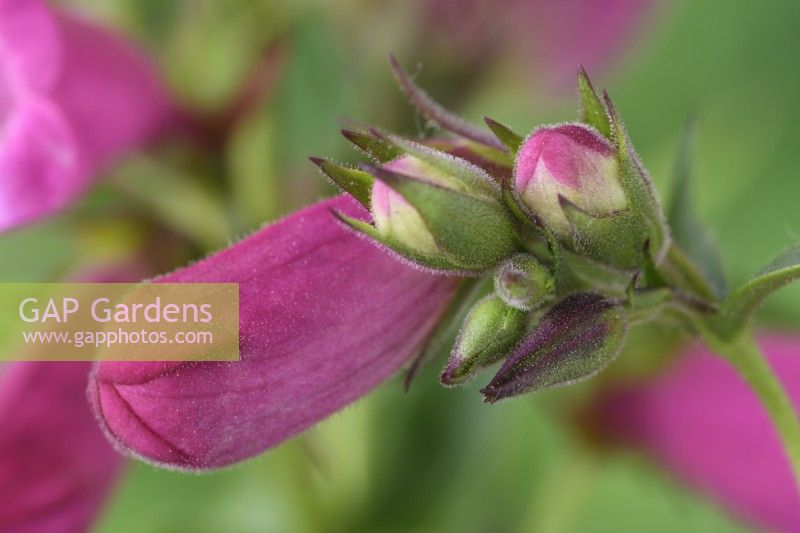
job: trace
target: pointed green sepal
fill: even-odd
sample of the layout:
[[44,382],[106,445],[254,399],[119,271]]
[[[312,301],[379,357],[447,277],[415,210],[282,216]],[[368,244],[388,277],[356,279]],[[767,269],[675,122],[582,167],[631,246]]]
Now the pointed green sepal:
[[345,192],[349,193],[360,203],[369,210],[370,208],[371,189],[374,183],[374,177],[366,172],[340,165],[331,161],[315,157],[308,158],[320,168],[324,175]]
[[449,181],[447,186],[460,191],[489,198],[499,198],[499,185],[485,170],[461,158],[447,153],[395,135],[388,135],[387,138],[401,151],[427,164],[441,172]]
[[648,238],[650,242],[649,249],[655,264],[659,265],[665,258],[671,242],[670,231],[655,187],[650,177],[641,163],[631,143],[625,127],[617,110],[607,93],[603,92],[611,127],[612,137],[618,149],[620,182],[627,196],[630,208],[647,229]]
[[632,275],[630,271],[617,268],[584,255],[566,250],[561,250],[564,259],[563,263],[565,272],[560,289],[565,292],[596,290],[601,290],[605,294],[621,298],[627,297],[630,286]]
[[517,246],[513,222],[502,204],[498,201],[489,200],[466,193],[450,189],[412,177],[379,168],[369,168],[375,177],[404,198],[419,214],[439,247],[449,256],[469,270],[482,270],[493,266],[513,253]]
[[430,122],[441,129],[499,150],[505,150],[505,146],[491,134],[466,122],[462,118],[447,110],[439,104],[414,82],[411,77],[400,65],[394,55],[390,55],[389,60],[391,69],[402,92],[406,95],[413,106]]
[[527,313],[506,305],[498,296],[490,295],[480,301],[472,308],[464,321],[457,338],[450,357],[440,379],[443,384],[448,386],[461,384],[473,377],[482,369],[505,358],[523,335],[527,319]]
[[561,195],[559,199],[560,205],[572,228],[573,242],[576,251],[606,264],[626,270],[635,270],[640,268],[644,261],[643,252],[647,234],[643,231],[645,227],[631,210],[623,210],[596,217],[585,212]]
[[723,337],[731,338],[744,327],[766,297],[786,285],[800,278],[800,245],[795,245],[778,257],[753,278],[731,292],[721,304],[715,326],[718,331]]
[[341,131],[342,135],[357,147],[363,153],[377,162],[384,163],[392,160],[402,155],[402,151],[384,138],[378,136],[371,132],[366,132],[343,129]]
[[592,85],[583,67],[579,67],[578,74],[579,110],[579,120],[593,127],[604,136],[609,139],[612,139],[611,126],[607,112]]
[[524,139],[525,138],[515,132],[507,126],[488,117],[484,117],[484,121],[497,138],[512,154],[516,154]]

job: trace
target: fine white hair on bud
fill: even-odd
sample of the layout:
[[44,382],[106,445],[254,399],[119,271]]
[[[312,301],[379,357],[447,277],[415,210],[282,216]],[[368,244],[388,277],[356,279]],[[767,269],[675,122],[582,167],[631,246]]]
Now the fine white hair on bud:
[[619,166],[616,151],[609,141],[594,129],[583,124],[569,123],[560,125],[546,126],[536,129],[525,139],[518,153],[514,169],[514,185],[520,199],[550,229],[563,237],[569,235],[570,224],[561,207],[559,197],[565,198],[590,215],[599,216],[623,209],[627,206],[627,198],[619,179]]
[[528,311],[538,308],[555,294],[555,279],[551,272],[531,255],[527,254],[516,254],[503,262],[497,269],[494,280],[495,293],[508,305],[519,310]]

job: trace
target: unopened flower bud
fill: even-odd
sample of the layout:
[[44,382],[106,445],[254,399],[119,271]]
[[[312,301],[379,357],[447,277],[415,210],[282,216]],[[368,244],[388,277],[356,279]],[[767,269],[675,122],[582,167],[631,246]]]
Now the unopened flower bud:
[[520,199],[547,227],[562,237],[571,237],[570,224],[561,207],[560,197],[565,198],[580,209],[592,216],[600,216],[624,209],[627,205],[627,199],[619,178],[619,165],[615,149],[609,141],[594,129],[581,123],[540,127],[528,137],[519,149],[514,170],[514,184]]
[[555,294],[555,279],[550,271],[529,254],[516,254],[502,263],[497,269],[494,281],[495,293],[508,305],[517,309],[526,311],[535,309]]
[[441,376],[441,382],[446,385],[454,385],[462,383],[476,374],[479,370],[504,358],[519,340],[523,333],[526,320],[526,313],[507,305],[498,296],[490,295],[477,303],[468,314],[458,336],[450,358]]
[[498,187],[483,170],[463,160],[425,146],[392,137],[392,141],[409,153],[378,167],[365,165],[362,170],[348,169],[323,160],[313,159],[327,175],[371,210],[374,225],[339,215],[340,220],[354,229],[369,236],[415,264],[439,270],[456,271],[485,271],[513,253],[517,245],[515,228],[507,209],[501,201]]
[[486,402],[492,402],[529,392],[536,392],[567,385],[588,379],[606,367],[619,353],[623,346],[627,328],[627,322],[621,306],[615,301],[593,293],[577,293],[566,297],[543,316],[537,328],[522,339],[489,384],[482,391]]
[[[426,224],[418,212],[400,193],[396,192],[380,180],[376,180],[373,185],[371,196],[371,209],[375,226],[382,234],[392,237],[402,244],[414,251],[426,254],[439,254],[439,248]],[[444,173],[428,164],[412,156],[403,156],[388,163],[383,167],[387,170],[416,178],[443,187],[448,187],[450,180]]]

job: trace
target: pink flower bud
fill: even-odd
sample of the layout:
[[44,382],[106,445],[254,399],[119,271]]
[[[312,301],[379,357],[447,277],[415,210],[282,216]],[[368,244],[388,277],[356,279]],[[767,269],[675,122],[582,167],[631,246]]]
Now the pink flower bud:
[[99,170],[120,154],[150,140],[166,127],[177,123],[177,112],[168,100],[147,60],[127,43],[93,26],[49,9],[38,0],[0,0],[0,177],[0,232],[31,221],[60,209],[80,195],[91,183]]
[[[371,200],[371,209],[375,225],[379,232],[388,237],[395,239],[415,252],[426,254],[437,255],[441,252],[432,234],[415,208],[401,195],[377,179],[373,185]],[[444,173],[411,156],[404,156],[386,164],[386,169],[440,185],[447,186],[449,179]]]
[[562,236],[569,235],[570,225],[560,205],[559,197],[563,197],[582,210],[594,216],[599,216],[623,209],[627,204],[625,193],[619,181],[619,166],[614,147],[597,131],[582,124],[564,124],[543,127],[536,130],[523,142],[517,157],[514,172],[515,187],[522,202],[550,229]]

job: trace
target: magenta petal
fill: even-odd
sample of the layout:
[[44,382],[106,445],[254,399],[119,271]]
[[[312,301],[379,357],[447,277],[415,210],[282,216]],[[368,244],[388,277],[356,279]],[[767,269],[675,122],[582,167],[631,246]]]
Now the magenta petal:
[[0,175],[3,181],[0,185],[0,231],[35,219],[56,210],[82,192],[88,184],[89,178],[85,173],[84,162],[80,160],[75,139],[60,110],[46,100],[29,100],[25,106],[20,106],[7,121],[0,145]]
[[223,466],[259,453],[304,430],[385,381],[413,356],[431,331],[452,295],[455,283],[452,278],[434,277],[411,268],[336,224],[330,210],[335,208],[351,216],[365,216],[364,210],[348,199],[340,197],[309,207],[196,264],[159,279],[165,282],[236,282],[240,284],[240,362],[225,363],[100,363],[90,383],[89,394],[99,417],[111,439],[126,452],[166,466],[195,469]]
[[0,0],[0,177],[0,232],[62,209],[86,190],[106,165],[125,153],[134,150],[158,135],[180,126],[180,113],[160,85],[154,68],[133,45],[101,29],[51,9],[39,0]]
[[130,43],[96,26],[61,13],[55,13],[61,39],[64,67],[62,74],[52,92],[52,97],[62,109],[80,140],[82,148],[95,168],[105,164],[122,153],[150,141],[161,132],[178,124],[178,113],[161,84],[154,68],[146,56]]
[[[673,369],[650,385],[619,392],[605,405],[604,412],[613,429],[628,439],[646,447],[661,461],[692,485],[710,494],[743,518],[757,524],[783,531],[800,531],[800,497],[776,433],[755,396],[726,362],[711,354],[702,346],[696,345],[690,348]],[[785,335],[764,336],[760,342],[771,363],[788,388],[796,409],[800,408],[800,337]]]
[[84,392],[86,380],[91,367],[90,363],[13,363],[0,368],[0,531],[7,533],[22,532],[85,531],[94,519],[122,464],[122,459],[103,437],[87,404]]
[[41,93],[50,89],[62,67],[62,58],[55,22],[48,9],[40,0],[0,0],[0,66],[0,83],[11,83],[18,88],[23,87]]

